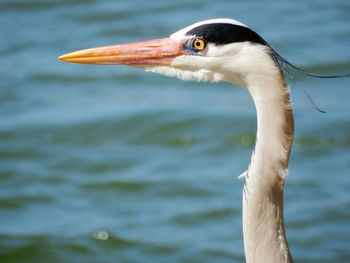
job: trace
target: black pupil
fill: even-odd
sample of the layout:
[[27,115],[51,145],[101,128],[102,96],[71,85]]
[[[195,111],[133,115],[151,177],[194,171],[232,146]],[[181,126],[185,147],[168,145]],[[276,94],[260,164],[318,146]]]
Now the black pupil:
[[200,42],[198,42],[200,41],[196,42],[196,46],[200,46]]

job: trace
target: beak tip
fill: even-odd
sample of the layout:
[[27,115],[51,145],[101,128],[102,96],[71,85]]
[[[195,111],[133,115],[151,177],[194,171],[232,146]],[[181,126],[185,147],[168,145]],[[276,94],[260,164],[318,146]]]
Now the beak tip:
[[66,55],[62,55],[58,57],[58,60],[65,62],[67,61],[67,55],[65,54]]

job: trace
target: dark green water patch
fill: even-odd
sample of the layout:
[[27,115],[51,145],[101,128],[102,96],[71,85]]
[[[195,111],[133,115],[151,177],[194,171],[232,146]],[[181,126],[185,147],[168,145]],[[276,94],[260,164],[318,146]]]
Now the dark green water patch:
[[57,1],[24,1],[26,0],[8,1],[8,0],[1,4],[0,5],[0,12],[11,11],[26,11],[48,9],[53,9],[62,6],[67,6],[78,5],[82,3],[86,3],[86,4],[95,2],[92,0],[64,0],[56,2]]
[[30,204],[53,204],[55,200],[52,196],[37,194],[39,195],[16,195],[16,197],[0,197],[0,209],[18,209],[22,207],[26,207]]
[[81,185],[81,187],[86,188],[90,190],[112,190],[122,192],[137,192],[146,191],[156,186],[157,185],[155,182],[145,181],[107,181],[109,182],[104,182],[86,183]]
[[218,209],[213,209],[206,211],[201,211],[183,214],[181,214],[171,219],[172,222],[176,224],[183,225],[195,225],[200,223],[200,222],[204,223],[205,221],[218,220],[223,220],[231,215],[233,215],[233,209],[229,208],[216,208]]
[[181,184],[177,184],[173,183],[164,189],[163,185],[162,189],[157,192],[157,195],[168,198],[180,197],[185,198],[199,198],[209,197],[215,194],[214,192],[209,189],[199,188],[201,187],[195,186],[190,186]]

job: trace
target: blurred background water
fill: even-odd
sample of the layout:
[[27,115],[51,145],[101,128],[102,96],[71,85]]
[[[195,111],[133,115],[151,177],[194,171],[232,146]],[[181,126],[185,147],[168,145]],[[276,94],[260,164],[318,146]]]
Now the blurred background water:
[[[253,103],[244,89],[223,83],[216,84],[185,82],[125,67],[109,66],[104,67],[59,63],[57,56],[75,50],[102,45],[163,37],[194,22],[214,17],[231,17],[242,21],[257,31],[281,54],[292,62],[312,72],[333,74],[350,71],[350,4],[349,0],[271,1],[215,1],[183,0],[171,1],[24,0],[1,0],[0,8],[0,262],[244,262],[242,239],[241,210],[242,182],[234,179],[247,168],[255,139],[256,121]],[[297,87],[292,88],[296,127],[296,135],[286,187],[285,210],[287,233],[295,262],[350,262],[350,78],[323,80],[299,77],[300,83],[328,114],[317,113]]]

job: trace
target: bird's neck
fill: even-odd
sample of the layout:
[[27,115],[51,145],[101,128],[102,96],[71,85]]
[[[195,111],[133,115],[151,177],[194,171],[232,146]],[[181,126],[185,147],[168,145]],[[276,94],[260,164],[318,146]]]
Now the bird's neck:
[[254,76],[248,82],[247,87],[254,101],[257,112],[257,135],[255,148],[252,156],[251,161],[246,177],[243,195],[243,223],[244,245],[246,260],[249,263],[269,263],[292,262],[286,237],[283,215],[283,193],[285,176],[287,175],[288,164],[293,138],[294,128],[293,114],[290,102],[289,89],[280,71],[276,70],[274,74],[263,78],[259,77],[259,81],[255,81]]

